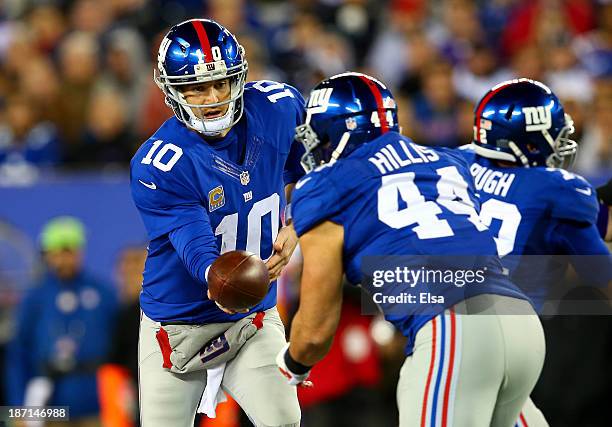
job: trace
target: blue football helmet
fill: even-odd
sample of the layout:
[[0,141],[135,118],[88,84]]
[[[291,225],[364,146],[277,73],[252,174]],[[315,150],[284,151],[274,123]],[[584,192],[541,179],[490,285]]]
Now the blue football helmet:
[[[243,112],[243,95],[248,67],[244,49],[227,29],[214,21],[206,19],[193,19],[178,24],[171,28],[160,44],[158,55],[158,64],[154,79],[165,95],[166,104],[171,107],[178,120],[193,129],[207,136],[216,136],[225,130],[230,128],[240,120]],[[188,103],[180,90],[181,86],[218,80],[229,78],[231,90],[229,99],[217,103],[197,105]],[[192,108],[208,108],[221,106],[229,104],[227,111],[223,116],[212,119],[199,118],[193,112]]]
[[574,131],[573,120],[565,112],[558,98],[547,86],[537,81],[521,78],[501,83],[491,89],[475,107],[474,138],[475,152],[482,157],[511,162],[526,167],[540,166],[568,168],[572,166],[577,150],[577,142],[568,138]]
[[303,168],[308,172],[320,165],[334,162],[342,156],[347,156],[360,145],[372,140],[389,131],[399,131],[396,103],[391,93],[384,84],[372,77],[360,73],[348,72],[331,77],[317,84],[311,92],[307,102],[307,111],[305,123],[297,127],[295,138],[304,145],[306,151],[301,160]]

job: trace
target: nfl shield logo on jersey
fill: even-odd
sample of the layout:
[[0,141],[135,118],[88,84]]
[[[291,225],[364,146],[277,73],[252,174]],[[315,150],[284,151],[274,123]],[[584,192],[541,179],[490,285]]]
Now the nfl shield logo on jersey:
[[224,206],[225,202],[223,186],[221,185],[211,190],[208,195],[209,201],[209,213]]
[[243,171],[240,175],[240,181],[242,185],[248,185],[248,184],[250,181],[250,176],[248,171]]

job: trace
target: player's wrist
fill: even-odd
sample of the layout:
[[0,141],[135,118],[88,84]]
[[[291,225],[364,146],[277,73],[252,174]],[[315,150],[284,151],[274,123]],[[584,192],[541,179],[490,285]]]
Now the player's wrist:
[[289,344],[286,344],[277,355],[276,360],[277,365],[281,374],[286,378],[290,385],[312,387],[312,383],[308,379],[311,367],[302,364],[293,359],[289,353]]
[[285,221],[284,222],[285,226],[287,226],[291,225],[293,221],[292,212],[292,208],[291,203],[289,203],[285,206],[284,213],[284,217]]
[[312,368],[312,366],[308,366],[301,363],[295,360],[291,355],[289,349],[287,349],[284,355],[284,360],[287,367],[291,372],[291,373],[295,374],[299,376],[307,374]]

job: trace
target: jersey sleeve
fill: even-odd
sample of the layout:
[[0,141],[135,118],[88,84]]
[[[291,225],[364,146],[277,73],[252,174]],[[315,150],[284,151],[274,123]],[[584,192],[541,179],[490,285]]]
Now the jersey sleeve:
[[549,168],[551,188],[545,193],[551,202],[551,216],[556,219],[573,221],[586,224],[596,224],[599,210],[599,205],[597,199],[595,190],[589,182],[580,176],[561,169],[555,169]]
[[300,161],[304,151],[302,145],[294,140],[295,128],[303,123],[305,119],[305,100],[299,91],[294,87],[288,84],[265,80],[246,83],[245,89],[256,101],[266,115],[273,118],[273,126],[278,128],[280,137],[278,149],[282,153],[287,155],[283,171],[283,178],[285,185],[297,182],[304,174]]
[[476,161],[476,158],[475,147],[473,143],[469,144],[467,144],[457,147],[454,151],[462,156],[466,161],[469,165],[470,165]]
[[297,183],[292,196],[292,208],[294,227],[299,236],[326,220],[347,226],[349,208],[363,203],[371,193],[371,187],[367,186],[367,181],[371,175],[368,164],[359,159],[344,158],[332,165],[321,166],[305,176]]
[[292,183],[296,183],[298,180],[304,176],[305,172],[301,164],[301,159],[305,151],[303,145],[297,141],[293,141],[289,154],[284,167],[283,177],[285,185]]
[[601,238],[595,224],[579,224],[573,221],[560,221],[552,230],[551,240],[556,252],[568,255],[573,266],[578,275],[588,283],[600,286],[606,286],[612,279],[612,257],[605,243]]
[[190,183],[195,179],[189,175],[188,159],[184,158],[179,160],[170,171],[165,172],[157,169],[151,164],[147,165],[140,163],[141,158],[135,157],[132,161],[130,177],[131,191],[134,202],[140,214],[148,234],[149,239],[153,240],[187,224],[198,221],[207,220],[208,214],[205,209],[196,190]]
[[253,91],[266,97],[268,102],[277,107],[278,110],[282,110],[286,114],[286,119],[294,123],[294,127],[303,123],[305,116],[305,101],[301,93],[294,87],[289,84],[266,80],[247,82],[244,90]]
[[170,232],[169,237],[172,244],[187,270],[193,278],[203,285],[207,285],[207,275],[208,269],[219,255],[219,251],[216,244],[216,239],[214,235],[208,217],[199,221],[192,222],[177,228]]
[[342,207],[341,206],[338,192],[332,181],[328,179],[325,173],[314,171],[298,181],[292,195],[292,204],[293,224],[298,236],[302,235],[319,224],[327,220],[338,222]]
[[194,279],[203,284],[207,284],[206,275],[207,269],[219,255],[218,249],[208,214],[201,202],[196,189],[190,184],[196,180],[191,175],[188,161],[181,165],[179,161],[170,171],[165,172],[156,170],[153,165],[143,165],[132,161],[131,182],[133,199],[140,213],[151,241],[166,234],[186,268]]
[[[302,144],[294,139],[292,141],[288,157],[285,164],[283,177],[285,185],[297,182],[300,178],[304,176],[305,172],[302,167],[300,162],[305,150]],[[292,113],[293,118],[292,123],[293,130],[294,128],[304,123],[305,119],[305,100],[299,91],[291,85],[285,85],[287,88],[293,95],[291,103],[294,110]]]

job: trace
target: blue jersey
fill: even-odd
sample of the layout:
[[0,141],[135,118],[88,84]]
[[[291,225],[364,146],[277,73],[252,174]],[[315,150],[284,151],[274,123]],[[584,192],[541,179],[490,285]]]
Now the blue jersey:
[[320,167],[300,180],[294,190],[292,203],[294,226],[298,235],[302,235],[323,221],[331,221],[344,226],[343,268],[350,282],[359,283],[365,279],[362,268],[365,260],[373,256],[406,256],[435,255],[452,264],[453,255],[464,254],[466,245],[471,248],[471,254],[482,256],[491,268],[491,275],[483,285],[461,289],[449,285],[442,304],[418,303],[402,305],[402,313],[385,313],[386,318],[409,338],[407,352],[411,353],[415,335],[425,323],[447,308],[468,297],[484,293],[497,294],[525,299],[524,295],[502,274],[493,239],[487,228],[480,223],[477,212],[478,204],[467,163],[456,150],[445,148],[428,148],[416,144],[395,132],[390,132],[356,149],[348,156],[331,165]]
[[[470,170],[475,182],[481,205],[480,218],[491,230],[494,235],[503,264],[510,272],[512,278],[532,300],[537,309],[542,306],[551,285],[561,280],[567,266],[566,258],[547,256],[552,255],[603,255],[589,260],[574,258],[576,270],[588,277],[594,267],[604,284],[609,279],[612,268],[608,250],[598,233],[596,225],[599,207],[595,191],[585,178],[562,169],[539,167],[501,167],[489,159],[476,155],[469,146],[460,150],[471,165]],[[533,257],[520,257],[523,255],[533,255]]]
[[[297,181],[303,173],[299,164],[301,145],[294,142],[294,128],[304,120],[304,101],[301,95],[291,86],[267,81],[246,84],[244,95],[244,115],[223,139],[205,141],[200,134],[187,128],[174,117],[166,121],[159,130],[140,147],[131,162],[131,186],[133,198],[145,225],[150,240],[140,301],[143,312],[154,321],[180,321],[192,323],[210,323],[235,321],[245,314],[226,315],[207,296],[206,272],[208,268],[220,253],[232,250],[245,250],[255,253],[265,260],[273,254],[273,243],[281,225],[285,199],[285,184]],[[276,283],[272,283],[268,296],[252,310],[268,309],[276,305]]]

